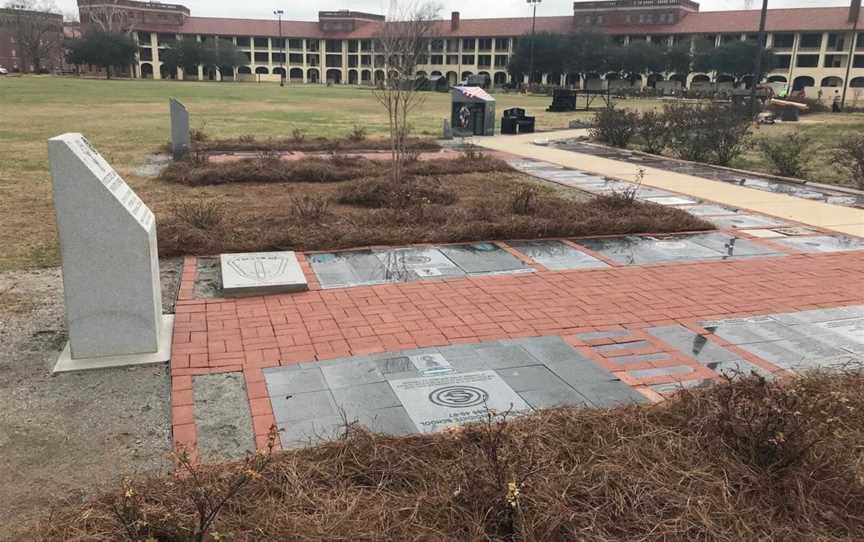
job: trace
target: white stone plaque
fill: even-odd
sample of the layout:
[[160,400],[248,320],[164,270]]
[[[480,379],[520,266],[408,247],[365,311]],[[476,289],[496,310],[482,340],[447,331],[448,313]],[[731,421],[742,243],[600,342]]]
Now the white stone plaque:
[[300,266],[295,253],[289,251],[285,252],[240,253],[221,255],[221,267],[224,295],[237,295],[305,291],[308,287],[307,280]]
[[442,376],[413,378],[390,381],[391,387],[419,431],[423,433],[428,433],[487,419],[489,410],[499,416],[509,412],[508,417],[516,416],[529,412],[531,408],[494,370]]
[[191,148],[191,141],[189,117],[189,113],[183,104],[174,98],[169,99],[170,117],[170,129],[173,159],[177,160],[181,159],[188,153]]
[[425,354],[409,356],[409,359],[415,368],[424,376],[431,376],[445,374],[453,372],[453,369],[451,365],[442,354],[433,354]]
[[[170,327],[163,318],[155,219],[153,213],[81,134],[65,134],[49,140],[49,154],[53,185],[53,196],[61,247],[66,316],[70,339],[69,344],[54,371],[165,361],[170,357]],[[139,356],[133,359],[118,359],[124,356]],[[97,358],[93,363],[82,361]]]

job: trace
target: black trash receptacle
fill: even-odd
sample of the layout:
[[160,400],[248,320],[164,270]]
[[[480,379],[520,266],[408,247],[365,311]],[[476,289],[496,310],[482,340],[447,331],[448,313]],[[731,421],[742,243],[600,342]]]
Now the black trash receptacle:
[[512,118],[507,118],[506,116],[502,118],[501,127],[501,133],[504,134],[514,135],[518,133],[518,119]]

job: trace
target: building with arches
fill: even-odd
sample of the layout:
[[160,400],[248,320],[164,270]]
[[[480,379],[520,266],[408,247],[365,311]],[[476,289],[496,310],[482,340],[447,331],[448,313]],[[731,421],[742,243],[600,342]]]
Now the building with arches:
[[[87,22],[89,12],[106,5],[121,5],[130,10],[139,46],[138,63],[131,75],[144,78],[247,80],[265,78],[277,81],[284,78],[290,83],[315,83],[373,85],[386,79],[383,57],[375,51],[375,38],[385,20],[381,15],[349,11],[321,11],[317,21],[282,21],[280,37],[278,21],[193,16],[183,5],[127,0],[79,0],[82,24]],[[732,40],[755,40],[760,18],[758,10],[700,12],[699,4],[691,0],[595,0],[574,2],[572,14],[536,18],[536,32],[566,33],[586,29],[607,33],[620,45],[643,41],[673,46],[705,40],[717,46]],[[767,46],[774,50],[778,65],[765,78],[773,83],[786,84],[790,90],[837,88],[847,83],[851,89],[864,87],[864,19],[858,14],[857,30],[853,31],[849,7],[806,7],[769,10]],[[418,72],[443,77],[452,85],[464,80],[481,81],[487,86],[502,86],[513,82],[507,68],[516,43],[530,35],[532,18],[464,19],[455,11],[449,20],[440,20],[428,45],[428,53]],[[202,40],[229,39],[247,55],[248,65],[219,71],[212,77],[203,73],[169,73],[161,66],[160,53],[168,42],[180,38]],[[746,76],[737,81],[727,74],[693,73],[655,73],[623,79],[619,74],[538,74],[543,83],[592,88],[631,86],[660,86],[673,81],[688,87],[693,85],[748,86],[754,77]]]

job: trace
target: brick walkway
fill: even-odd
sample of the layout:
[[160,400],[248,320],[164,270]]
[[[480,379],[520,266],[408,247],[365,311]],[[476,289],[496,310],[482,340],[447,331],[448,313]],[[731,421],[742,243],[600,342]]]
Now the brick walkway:
[[[194,449],[196,434],[193,414],[192,375],[239,371],[245,376],[258,446],[262,445],[274,420],[262,368],[371,353],[534,336],[560,335],[650,397],[653,393],[644,386],[661,382],[656,379],[633,380],[622,373],[628,366],[606,361],[606,357],[671,350],[643,331],[647,327],[678,323],[707,336],[697,321],[864,303],[864,251],[828,254],[797,254],[778,257],[566,271],[476,277],[328,290],[230,300],[194,300],[193,287],[197,264],[195,257],[186,258],[177,309],[171,369],[174,441]],[[599,354],[574,336],[585,331],[627,329],[627,335],[604,340],[608,343],[647,341],[650,345],[637,352],[622,350]],[[772,372],[777,368],[741,350],[741,357]],[[688,363],[701,370],[694,360],[677,359],[675,363]],[[729,344],[711,335],[710,339],[722,345]]]

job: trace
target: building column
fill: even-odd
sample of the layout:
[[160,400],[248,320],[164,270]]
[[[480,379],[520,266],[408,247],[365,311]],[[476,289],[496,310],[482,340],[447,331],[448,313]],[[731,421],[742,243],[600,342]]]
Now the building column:
[[158,43],[158,33],[154,32],[150,32],[150,38],[152,55],[153,75],[154,80],[161,80],[161,64]]

